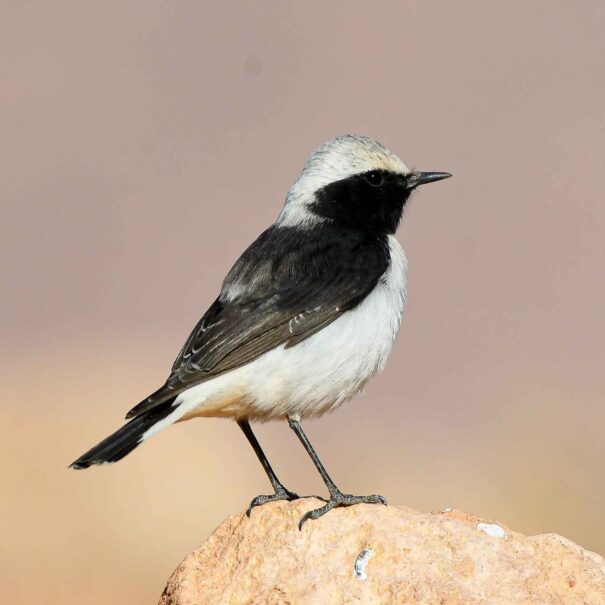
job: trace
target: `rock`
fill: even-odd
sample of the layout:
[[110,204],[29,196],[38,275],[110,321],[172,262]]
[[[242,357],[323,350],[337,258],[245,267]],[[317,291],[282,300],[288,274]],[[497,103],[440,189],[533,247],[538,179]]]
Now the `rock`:
[[249,519],[243,513],[227,519],[199,549],[187,556],[170,578],[159,605],[331,605],[335,604],[498,605],[605,605],[605,560],[554,533],[528,537],[497,524],[451,509],[435,514],[423,514],[401,506],[361,505],[334,510],[316,521],[308,521],[300,532],[297,525],[303,513],[322,504],[311,498],[288,503],[278,502],[256,508]]

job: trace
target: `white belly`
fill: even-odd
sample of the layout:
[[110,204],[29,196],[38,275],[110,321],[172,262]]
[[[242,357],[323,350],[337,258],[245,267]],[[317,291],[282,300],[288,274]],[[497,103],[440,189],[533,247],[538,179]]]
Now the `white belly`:
[[157,430],[170,423],[198,416],[246,417],[263,420],[282,418],[288,415],[304,417],[320,415],[335,408],[358,393],[372,376],[383,369],[399,329],[406,296],[406,258],[403,250],[395,238],[389,235],[390,263],[389,268],[372,293],[354,309],[346,313],[317,333],[291,348],[277,347],[246,365],[183,392],[175,402],[175,412],[159,423]]

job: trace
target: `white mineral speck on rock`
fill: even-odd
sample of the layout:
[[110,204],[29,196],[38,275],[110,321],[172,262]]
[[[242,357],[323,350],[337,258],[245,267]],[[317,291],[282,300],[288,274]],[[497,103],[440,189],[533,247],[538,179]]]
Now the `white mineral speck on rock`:
[[358,579],[363,580],[367,579],[366,568],[367,564],[373,553],[373,549],[363,549],[356,559],[354,565],[354,577]]
[[500,526],[496,524],[482,523],[477,523],[477,529],[483,532],[492,537],[499,538],[505,538],[507,535],[506,531]]

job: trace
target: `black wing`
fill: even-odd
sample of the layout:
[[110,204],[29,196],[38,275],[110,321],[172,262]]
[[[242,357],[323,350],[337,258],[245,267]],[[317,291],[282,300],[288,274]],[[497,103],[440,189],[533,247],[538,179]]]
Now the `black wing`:
[[287,347],[293,346],[315,333],[361,302],[372,290],[389,265],[389,252],[386,240],[356,232],[345,232],[324,225],[312,231],[285,227],[272,227],[263,233],[238,260],[226,278],[221,294],[204,315],[189,337],[174,363],[171,374],[164,386],[131,410],[126,418],[138,416],[195,385],[250,362],[267,351],[283,344]]

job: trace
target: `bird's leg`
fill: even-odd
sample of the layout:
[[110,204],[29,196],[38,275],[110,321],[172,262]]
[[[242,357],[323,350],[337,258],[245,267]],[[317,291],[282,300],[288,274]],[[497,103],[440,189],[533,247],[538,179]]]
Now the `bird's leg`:
[[288,420],[290,428],[294,431],[315,465],[328,489],[330,496],[325,505],[317,509],[312,510],[306,513],[301,519],[299,523],[299,529],[302,529],[303,524],[310,519],[314,520],[317,519],[335,507],[349,506],[360,503],[380,503],[386,506],[386,499],[381,495],[355,496],[342,493],[335,484],[325,469],[303,430],[298,420],[289,416]]
[[247,516],[250,516],[251,510],[255,507],[271,501],[284,500],[291,501],[299,498],[298,494],[291,492],[282,485],[271,466],[252,430],[248,420],[243,420],[237,420],[237,424],[242,430],[254,450],[266,473],[274,489],[274,494],[268,495],[259,495],[252,500],[246,512]]

